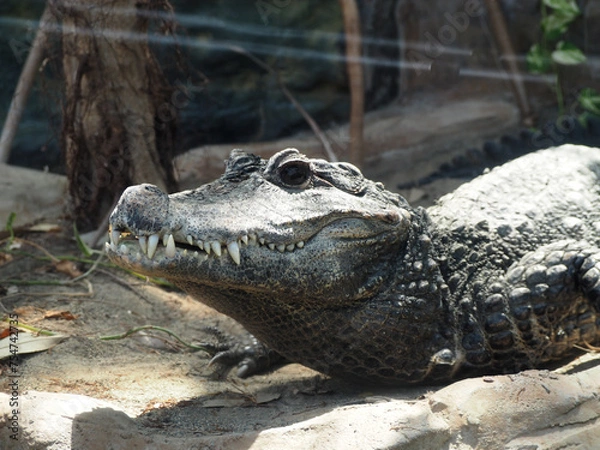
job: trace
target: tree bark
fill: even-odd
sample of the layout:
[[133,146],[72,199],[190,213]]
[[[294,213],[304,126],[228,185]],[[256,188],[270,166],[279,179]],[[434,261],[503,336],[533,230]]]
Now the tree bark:
[[63,114],[62,140],[69,183],[70,209],[73,217],[81,232],[93,229],[99,225],[126,186],[145,182],[153,184],[168,192],[176,188],[172,165],[175,116],[163,112],[176,110],[169,107],[172,92],[147,44],[148,14],[139,13],[166,4],[166,0],[55,0],[52,4],[62,22],[63,65],[65,80],[65,102]]

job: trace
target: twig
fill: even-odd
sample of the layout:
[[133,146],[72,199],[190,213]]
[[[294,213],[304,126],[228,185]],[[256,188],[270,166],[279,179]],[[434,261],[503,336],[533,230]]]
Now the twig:
[[182,339],[175,333],[165,328],[158,326],[150,325],[146,325],[131,329],[121,334],[116,335],[104,336],[99,337],[100,340],[118,340],[123,339],[135,333],[145,330],[149,330],[160,331],[165,333],[173,337],[180,343],[186,347],[196,351],[202,351],[210,353],[204,346],[200,346],[188,343]]
[[28,55],[12,99],[0,137],[0,163],[5,163],[8,161],[12,144],[23,112],[25,108],[27,98],[34,80],[37,71],[41,64],[47,41],[47,31],[55,19],[47,4],[39,23],[39,27],[33,43]]
[[[97,269],[97,272],[105,275],[111,278],[118,284],[128,289],[134,293],[148,304],[152,304],[149,298],[143,293],[136,289],[129,283],[118,276],[107,270],[101,269]],[[149,281],[151,281],[160,286],[169,287],[174,287],[170,284],[160,284],[158,281],[160,280],[149,280],[147,276],[145,284]],[[128,273],[135,275],[139,278],[143,276],[130,272]],[[126,269],[119,268],[124,271]]]
[[361,46],[362,42],[360,24],[360,18],[356,0],[339,0],[343,15],[345,35],[346,53],[346,65],[350,91],[351,103],[349,136],[350,138],[350,153],[349,157],[350,161],[360,167],[364,162],[363,143],[364,109],[364,79],[363,68],[361,62]]
[[[87,292],[46,292],[42,293],[36,292],[21,292],[5,295],[2,300],[7,299],[12,297],[24,295],[28,297],[45,297],[50,296],[75,297],[94,297],[93,285],[87,280],[82,280],[83,284],[85,284],[87,288]],[[65,282],[40,281],[7,280],[1,282],[3,283],[17,285],[57,285],[64,286]]]
[[337,162],[338,160],[326,136],[317,124],[299,102],[295,98],[283,83],[280,78],[278,73],[268,65],[241,47],[232,45],[231,44],[230,49],[247,57],[262,68],[275,77],[278,84],[281,90],[303,117],[322,144],[327,156],[331,162]]
[[101,253],[90,268],[84,273],[72,279],[67,281],[65,284],[74,283],[85,278],[91,274],[92,272],[96,270],[98,266],[104,255],[104,253]]
[[[17,325],[17,328],[25,330],[39,335],[50,336],[54,336],[57,334],[56,333],[42,329],[29,325],[27,325],[21,322]],[[9,318],[4,318],[3,317],[2,322],[10,323],[10,322]]]
[[522,77],[518,67],[516,57],[504,19],[504,17],[497,0],[485,0],[485,2],[494,34],[507,65],[511,76],[510,78],[512,87],[522,116],[523,123],[528,126],[533,125],[533,119]]
[[[60,259],[56,257],[49,252],[45,248],[34,242],[25,239],[19,238],[14,238],[12,242],[15,242],[31,246],[43,252],[53,263],[57,263],[60,262]],[[4,240],[0,240],[0,244],[2,244],[9,239],[2,239]]]

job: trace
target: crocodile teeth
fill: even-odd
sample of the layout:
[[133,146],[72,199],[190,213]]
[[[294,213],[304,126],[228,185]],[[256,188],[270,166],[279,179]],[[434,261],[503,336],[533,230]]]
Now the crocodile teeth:
[[140,236],[138,239],[139,244],[142,251],[145,255],[147,252],[147,240],[146,236]]
[[[172,234],[168,234],[166,248],[165,253],[167,257],[174,257],[176,253],[176,251],[175,242]],[[164,238],[163,241],[164,243]]]
[[222,254],[221,246],[220,242],[216,241],[212,241],[210,244],[210,247],[214,253],[218,256],[221,256]]
[[153,234],[148,237],[148,246],[147,253],[149,258],[152,259],[156,251],[158,244],[160,238],[158,234]]
[[110,233],[110,237],[111,243],[115,245],[119,243],[120,238],[121,234],[120,231],[114,230]]
[[[305,241],[298,241],[297,243],[283,244],[268,243],[265,238],[259,238],[256,234],[251,233],[240,235],[237,239],[224,244],[217,240],[207,241],[197,240],[191,235],[185,235],[185,241],[190,245],[203,250],[200,254],[196,251],[192,253],[182,249],[182,255],[187,256],[193,256],[200,259],[206,260],[212,252],[218,257],[220,257],[224,254],[229,254],[234,262],[239,266],[241,263],[241,251],[240,247],[243,245],[263,245],[274,251],[276,250],[282,253],[286,252],[293,252],[296,248],[301,249],[305,246]],[[170,233],[159,234],[159,232],[148,236],[139,236],[137,239],[141,252],[146,255],[151,259],[155,257],[160,241],[165,247],[165,255],[170,258],[176,257],[177,251],[177,247],[175,241],[174,234]],[[123,244],[119,246],[122,236],[122,231],[112,230],[109,234],[109,241],[107,245],[114,250],[126,254],[129,248]],[[140,252],[137,256],[141,257]]]
[[234,241],[227,243],[227,249],[230,255],[234,262],[238,265],[240,265],[240,251],[238,243]]

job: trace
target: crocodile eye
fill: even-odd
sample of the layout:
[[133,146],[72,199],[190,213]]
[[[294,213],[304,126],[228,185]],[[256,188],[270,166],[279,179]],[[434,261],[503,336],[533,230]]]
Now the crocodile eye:
[[278,170],[280,180],[286,185],[294,187],[306,187],[310,181],[312,174],[309,163],[307,161],[295,160],[283,164]]

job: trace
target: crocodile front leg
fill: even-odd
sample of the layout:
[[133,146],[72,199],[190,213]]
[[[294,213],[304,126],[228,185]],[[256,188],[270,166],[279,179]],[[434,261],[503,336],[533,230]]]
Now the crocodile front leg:
[[222,374],[227,372],[234,367],[237,367],[236,374],[239,377],[244,378],[264,372],[277,367],[287,362],[283,356],[262,343],[251,334],[247,332],[242,336],[234,336],[224,332],[214,326],[206,330],[217,338],[217,343],[205,343],[199,344],[203,347],[212,355],[209,365],[218,367],[222,370],[216,370],[216,374]]
[[515,371],[538,366],[565,356],[572,351],[575,344],[598,342],[600,338],[600,250],[586,242],[566,240],[539,247],[536,251],[527,254],[519,261],[511,266],[501,279],[491,284],[485,296],[477,301],[475,311],[462,311],[463,330],[462,345],[466,353],[466,367],[480,371],[496,370]]

